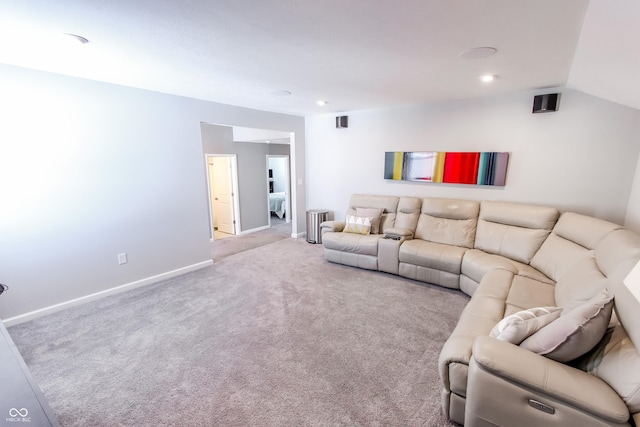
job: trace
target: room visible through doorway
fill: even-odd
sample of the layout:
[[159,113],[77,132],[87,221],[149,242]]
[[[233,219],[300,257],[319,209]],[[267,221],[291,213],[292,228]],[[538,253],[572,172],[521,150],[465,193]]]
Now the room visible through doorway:
[[290,223],[291,219],[290,184],[289,156],[283,155],[267,155],[268,188],[269,226],[272,227],[286,223]]

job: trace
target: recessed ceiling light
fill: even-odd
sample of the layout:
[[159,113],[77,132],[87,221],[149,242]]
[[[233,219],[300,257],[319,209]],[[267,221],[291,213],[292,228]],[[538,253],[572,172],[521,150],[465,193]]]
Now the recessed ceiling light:
[[270,95],[275,96],[288,96],[292,94],[292,92],[287,90],[273,90],[269,92]]
[[496,79],[497,76],[493,75],[484,75],[480,77],[480,79],[481,81],[486,83],[491,82]]
[[469,60],[485,58],[493,55],[497,53],[497,49],[493,47],[477,47],[475,48],[469,49],[462,52],[457,56],[462,59]]
[[324,106],[328,104],[328,102],[324,100],[320,100],[315,103],[320,106]]
[[63,35],[65,36],[67,40],[73,40],[81,44],[85,44],[89,43],[89,40],[86,38],[82,36],[74,34],[68,33],[64,33]]

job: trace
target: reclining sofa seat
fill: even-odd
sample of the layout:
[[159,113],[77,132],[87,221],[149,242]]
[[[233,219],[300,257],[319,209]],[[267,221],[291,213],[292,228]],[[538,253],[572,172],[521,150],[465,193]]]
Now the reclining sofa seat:
[[[397,250],[390,249],[379,254],[379,241],[388,233],[394,234],[399,232],[406,237],[413,237],[420,207],[420,199],[413,197],[406,197],[354,194],[350,199],[346,215],[355,216],[358,208],[378,208],[383,209],[379,231],[375,234],[364,235],[355,233],[344,233],[345,221],[326,221],[320,224],[325,257],[328,261],[366,269],[379,270],[379,263],[384,265],[385,260],[392,265],[397,256]],[[402,242],[402,237],[395,240],[394,246]],[[390,262],[385,259],[391,257]],[[396,225],[401,228],[396,229]]]
[[533,257],[552,230],[559,216],[559,211],[552,207],[537,206],[505,202],[483,201],[481,205],[477,231],[473,250],[466,251],[462,262],[460,282],[460,289],[468,295],[473,295],[480,281],[488,271],[498,268],[509,270],[516,274],[533,278],[540,281],[552,283],[547,277],[529,265]]
[[[583,426],[640,426],[640,303],[623,284],[623,279],[640,258],[640,237],[634,233],[623,229],[611,232],[596,245],[595,251],[568,269],[556,285],[557,299],[566,304],[565,310],[576,304],[576,300],[566,301],[573,288],[583,291],[577,295],[578,301],[584,300],[588,293],[584,289],[606,285],[614,294],[614,315],[609,329],[597,346],[585,355],[567,364],[560,363],[517,346],[488,336],[477,337],[473,345],[473,357],[470,363],[464,422],[468,426],[520,425],[525,427],[578,425]],[[531,400],[545,405],[545,410],[537,410]],[[592,268],[594,262],[601,276]],[[587,285],[582,287],[576,279]]]
[[399,247],[399,275],[405,277],[459,290],[462,259],[466,251],[473,247],[476,234],[476,230],[480,203],[475,201],[439,198],[424,198],[414,238],[406,241]]
[[[621,281],[621,274],[601,270],[602,265],[614,264],[614,259],[619,259],[619,253],[635,253],[640,243],[613,242],[604,238],[620,228],[618,225],[594,218],[568,212],[563,214],[533,257],[530,264],[545,280],[529,277],[529,268],[523,274],[508,268],[497,268],[486,273],[460,317],[456,327],[442,349],[439,360],[440,374],[443,386],[442,397],[443,411],[450,419],[461,424],[465,423],[466,400],[473,394],[467,388],[470,362],[473,356],[474,343],[478,337],[487,337],[495,325],[505,317],[521,310],[546,306],[560,306],[566,312],[589,299],[616,280]],[[518,362],[518,370],[524,373],[530,367]],[[625,266],[623,270],[629,271],[631,267]],[[600,265],[595,255],[599,254]]]

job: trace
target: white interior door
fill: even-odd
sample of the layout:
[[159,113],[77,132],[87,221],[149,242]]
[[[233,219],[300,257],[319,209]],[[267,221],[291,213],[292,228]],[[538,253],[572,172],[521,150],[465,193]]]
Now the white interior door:
[[232,171],[231,158],[214,156],[209,158],[209,171],[211,195],[211,202],[213,218],[213,226],[222,232],[230,234],[235,234],[234,214],[234,197],[232,181]]

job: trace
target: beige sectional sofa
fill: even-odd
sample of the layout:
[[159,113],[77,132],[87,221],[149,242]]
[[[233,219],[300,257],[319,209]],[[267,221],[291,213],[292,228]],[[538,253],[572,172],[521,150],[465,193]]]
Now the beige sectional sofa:
[[[604,425],[627,426],[640,425],[640,304],[621,283],[640,258],[640,236],[613,223],[571,212],[560,213],[556,208],[504,202],[355,194],[351,198],[344,221],[328,221],[321,224],[325,256],[328,261],[389,273],[462,291],[471,297],[454,330],[442,349],[439,362],[443,411],[452,421],[471,426]],[[379,227],[374,219],[357,217],[359,212],[371,213],[373,208],[381,211]]]

